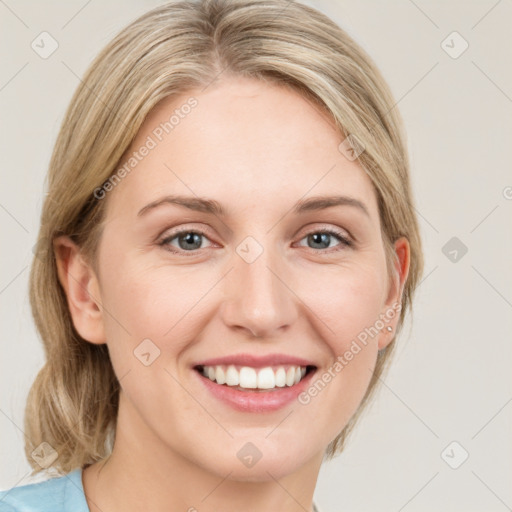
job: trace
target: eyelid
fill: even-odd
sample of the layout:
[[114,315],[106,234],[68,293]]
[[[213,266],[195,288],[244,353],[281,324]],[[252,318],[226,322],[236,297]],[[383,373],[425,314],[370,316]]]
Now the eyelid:
[[356,242],[356,240],[348,230],[339,226],[327,223],[312,223],[303,228],[304,229],[300,232],[304,231],[307,235],[313,232],[330,231],[336,232],[340,236],[342,236],[348,240]]
[[[334,231],[338,236],[342,236],[346,239],[355,242],[357,241],[347,229],[331,225],[332,224],[313,223],[313,227],[309,224],[301,230],[305,232],[304,236],[313,232],[326,230],[327,231]],[[198,232],[202,234],[210,236],[210,230],[207,226],[199,228],[189,227],[188,224],[179,224],[176,226],[172,226],[165,229],[157,238],[159,240],[165,239],[173,235],[181,234],[183,231]]]
[[201,225],[201,227],[197,227],[197,223],[189,223],[193,225],[185,224],[178,224],[174,226],[167,227],[157,238],[159,240],[165,239],[170,236],[174,236],[183,232],[197,232],[205,235],[211,236],[212,230],[206,226]]

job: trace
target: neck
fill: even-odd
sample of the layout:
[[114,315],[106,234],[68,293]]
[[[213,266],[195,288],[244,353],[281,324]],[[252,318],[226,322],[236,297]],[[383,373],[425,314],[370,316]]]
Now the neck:
[[90,512],[101,512],[107,510],[111,512],[134,512],[142,510],[151,510],[155,512],[166,512],[170,510],[181,510],[189,512],[212,512],[220,510],[231,512],[242,510],[249,512],[296,512],[313,511],[312,503],[315,486],[324,453],[319,454],[294,472],[278,479],[272,476],[272,471],[264,471],[265,475],[256,481],[241,481],[230,478],[230,474],[215,474],[202,467],[200,462],[187,459],[165,444],[141,421],[136,421],[126,408],[126,397],[121,394],[115,441],[112,453],[108,458],[85,469],[83,473],[83,484]]

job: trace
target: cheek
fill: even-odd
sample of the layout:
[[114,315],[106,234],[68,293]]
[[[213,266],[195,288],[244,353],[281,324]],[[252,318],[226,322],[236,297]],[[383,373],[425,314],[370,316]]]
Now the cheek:
[[[110,268],[103,278],[104,287],[102,294],[106,334],[113,351],[122,348],[129,356],[144,339],[150,339],[161,351],[163,356],[170,356],[173,360],[185,348],[205,317],[204,308],[208,301],[203,299],[219,278],[209,270],[200,272],[192,267],[163,265],[155,267],[142,264],[142,259],[117,259],[118,263]],[[128,344],[132,350],[125,350]],[[118,356],[122,357],[121,349]]]
[[322,420],[322,425],[329,425],[331,430],[326,432],[326,441],[329,442],[340,431],[357,409],[368,387],[376,361],[378,345],[378,334],[372,329],[379,317],[383,303],[384,282],[378,264],[338,267],[330,273],[318,273],[303,279],[300,295],[311,310],[309,318],[320,334],[322,341],[329,350],[329,360],[326,367],[320,369],[299,402],[311,415]]
[[382,310],[385,285],[380,266],[376,263],[368,264],[353,263],[332,267],[326,271],[320,271],[313,273],[306,273],[301,280],[301,290],[298,294],[321,322],[317,322],[323,335],[323,339],[329,344],[333,353],[337,355],[342,354],[354,339],[377,321]]

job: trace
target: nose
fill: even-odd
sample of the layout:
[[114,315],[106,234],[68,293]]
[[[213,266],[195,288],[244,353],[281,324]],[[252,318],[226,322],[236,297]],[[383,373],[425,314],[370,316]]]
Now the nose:
[[235,268],[226,276],[225,289],[225,296],[222,309],[223,320],[229,328],[245,331],[255,338],[268,339],[275,338],[290,327],[298,317],[297,297],[293,291],[293,283],[287,282],[292,280],[289,272],[284,271],[284,265],[278,261],[276,257],[270,257],[268,249],[264,251],[252,264],[247,262],[235,255]]

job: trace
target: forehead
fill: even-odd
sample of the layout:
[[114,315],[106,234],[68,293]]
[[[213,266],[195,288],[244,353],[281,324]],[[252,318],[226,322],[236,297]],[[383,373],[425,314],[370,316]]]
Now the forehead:
[[375,194],[370,178],[357,162],[348,160],[338,149],[344,137],[329,116],[294,90],[255,79],[229,77],[202,90],[193,89],[177,97],[166,98],[151,111],[119,166],[130,169],[128,174],[109,196],[109,208],[119,213],[125,209],[135,216],[141,207],[167,194],[182,194],[211,197],[235,212],[250,205],[258,205],[268,211],[285,208],[308,196],[344,194],[357,198],[366,204],[372,217],[378,216]]

